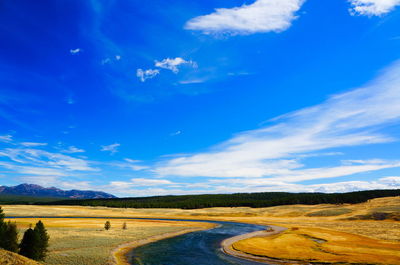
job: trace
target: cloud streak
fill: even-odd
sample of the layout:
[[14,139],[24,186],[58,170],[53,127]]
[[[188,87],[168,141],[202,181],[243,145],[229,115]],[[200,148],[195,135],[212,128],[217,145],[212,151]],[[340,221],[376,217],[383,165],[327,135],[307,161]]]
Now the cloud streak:
[[21,142],[20,145],[27,147],[33,147],[46,146],[47,144],[48,143],[44,143],[30,142]]
[[212,148],[207,152],[185,155],[162,161],[152,171],[161,176],[204,177],[231,177],[256,178],[265,177],[274,179],[283,178],[288,182],[292,182],[329,177],[335,177],[399,166],[398,162],[384,161],[386,162],[368,161],[361,165],[344,165],[334,168],[305,169],[305,165],[299,162],[302,156],[325,149],[382,143],[393,141],[392,137],[379,133],[379,129],[387,125],[400,122],[400,63],[397,62],[386,70],[381,76],[365,86],[341,94],[335,95],[319,105],[299,110],[276,118],[270,121],[271,125],[259,129],[241,133],[229,140]]
[[13,141],[12,136],[13,135],[1,135],[0,138],[0,142],[2,142],[9,143]]
[[114,153],[118,152],[118,148],[120,145],[119,143],[115,143],[110,145],[101,146],[101,151],[110,152],[112,154],[116,154]]
[[78,148],[74,146],[70,146],[66,149],[61,150],[61,152],[70,154],[77,153],[82,153],[86,151],[83,149]]

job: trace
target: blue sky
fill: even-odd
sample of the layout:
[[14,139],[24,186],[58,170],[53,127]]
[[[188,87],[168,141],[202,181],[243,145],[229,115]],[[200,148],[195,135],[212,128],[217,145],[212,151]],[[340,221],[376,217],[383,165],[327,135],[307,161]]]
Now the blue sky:
[[68,189],[86,189],[103,190],[120,196],[277,191],[314,191],[331,192],[400,187],[400,0],[337,0],[331,1],[303,0],[268,0],[246,1],[233,0],[171,1],[42,1],[4,0],[0,6],[0,185],[14,185],[25,182]]

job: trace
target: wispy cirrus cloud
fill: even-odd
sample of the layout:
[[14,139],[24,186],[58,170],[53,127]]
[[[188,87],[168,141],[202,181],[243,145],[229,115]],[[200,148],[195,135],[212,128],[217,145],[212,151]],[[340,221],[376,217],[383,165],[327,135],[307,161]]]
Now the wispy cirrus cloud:
[[61,150],[61,152],[66,153],[72,154],[75,153],[82,153],[86,151],[83,149],[78,148],[74,146],[69,146],[68,148]]
[[130,169],[134,171],[141,171],[149,168],[150,167],[141,164],[142,162],[142,161],[125,158],[124,161],[120,162],[114,162],[110,163],[110,165],[115,167],[124,168]]
[[185,29],[201,31],[206,34],[218,34],[220,33],[234,35],[240,34],[243,35],[264,32],[280,32],[288,29],[296,18],[296,13],[301,7],[304,1],[305,0],[258,0],[249,5],[245,4],[239,7],[229,8],[217,8],[213,13],[206,15],[193,18],[186,23]]
[[27,147],[34,147],[45,146],[48,144],[46,143],[30,142],[21,142],[20,145]]
[[[98,169],[92,167],[89,162],[83,159],[70,156],[58,153],[54,153],[39,149],[25,148],[7,148],[0,150],[0,157],[7,158],[13,163],[3,161],[3,165],[11,169],[14,169],[21,173],[36,172],[31,174],[44,175],[60,175],[55,172],[87,171],[97,171]],[[41,173],[42,170],[51,173]],[[61,173],[59,174],[66,175],[66,173]],[[53,169],[57,171],[52,172]],[[49,171],[45,170],[49,169]]]
[[114,153],[118,152],[118,147],[121,145],[118,143],[113,143],[115,144],[101,146],[101,151],[110,152],[112,154],[116,154]]
[[394,140],[391,136],[380,133],[382,126],[400,122],[400,63],[397,62],[386,70],[381,76],[365,86],[351,91],[333,96],[321,104],[281,116],[270,121],[273,124],[259,129],[241,133],[229,140],[212,148],[207,152],[185,155],[163,161],[154,167],[153,171],[160,176],[205,177],[229,177],[283,179],[288,182],[292,182],[329,177],[336,177],[400,166],[398,162],[388,161],[381,162],[369,161],[360,165],[341,165],[337,167],[311,169],[300,163],[299,158],[310,153],[327,149],[389,142]]
[[13,135],[1,135],[0,138],[0,142],[4,142],[8,143],[13,141],[12,136]]
[[398,6],[400,5],[400,0],[349,0],[351,7],[349,10],[352,15],[378,16],[380,16],[388,13],[392,11]]

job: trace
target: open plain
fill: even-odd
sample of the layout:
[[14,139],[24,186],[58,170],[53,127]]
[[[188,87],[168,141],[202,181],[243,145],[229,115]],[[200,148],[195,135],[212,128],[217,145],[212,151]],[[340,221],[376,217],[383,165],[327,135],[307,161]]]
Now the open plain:
[[[122,218],[164,218],[232,221],[266,225],[276,225],[287,228],[287,232],[271,237],[256,237],[233,243],[235,249],[246,253],[274,258],[324,262],[365,263],[367,257],[371,264],[400,264],[400,223],[397,218],[400,211],[400,197],[388,197],[371,200],[365,203],[340,205],[293,205],[262,208],[211,208],[190,210],[174,209],[126,209],[101,207],[9,205],[3,207],[7,216],[32,216],[97,217],[93,219],[87,218],[61,219],[41,218],[47,226],[51,237],[49,257],[44,264],[106,264],[112,260],[112,252],[117,246],[162,234],[166,236],[171,233],[187,232],[195,230],[211,228],[211,224],[176,221],[140,220],[126,220]],[[16,218],[19,228],[25,228],[38,219]],[[108,217],[113,227],[108,231],[103,230],[103,225]],[[128,230],[121,229],[123,222],[127,223]]]

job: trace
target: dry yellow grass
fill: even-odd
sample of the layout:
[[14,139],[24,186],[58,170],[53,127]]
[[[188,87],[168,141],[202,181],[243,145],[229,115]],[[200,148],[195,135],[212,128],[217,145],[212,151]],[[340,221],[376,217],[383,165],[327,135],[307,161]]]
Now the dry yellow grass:
[[376,264],[400,264],[400,244],[373,239],[366,237],[347,233],[315,228],[302,228],[294,230],[289,230],[281,234],[270,237],[255,237],[239,241],[233,244],[233,248],[242,252],[259,256],[288,260],[298,260],[310,262],[325,262],[334,263],[338,262],[347,263]]
[[[97,207],[67,206],[23,206],[19,205],[11,206],[2,206],[7,216],[84,216],[101,217],[105,216],[114,217],[134,217],[192,219],[213,220],[219,220],[243,222],[265,225],[274,224],[279,226],[290,227],[296,226],[306,228],[317,228],[328,229],[332,231],[351,233],[356,235],[369,237],[370,239],[383,240],[398,244],[400,241],[400,222],[391,220],[378,221],[372,220],[348,220],[361,215],[364,216],[375,212],[396,213],[400,213],[400,197],[389,197],[375,199],[364,203],[349,205],[296,205],[280,206],[264,208],[250,208],[246,207],[228,208],[213,208],[189,210],[175,209],[128,209]],[[75,226],[69,218],[68,221],[54,220],[50,226],[59,222],[65,222],[62,226],[68,226],[68,224]],[[93,223],[91,229],[96,229],[99,224]],[[149,228],[148,236],[152,234],[152,228]],[[25,225],[32,221],[25,220]],[[96,232],[91,230],[88,235]]]
[[22,256],[12,252],[7,251],[0,249],[0,264],[3,265],[40,265],[40,263],[34,261]]
[[[86,218],[62,219],[41,218],[48,230],[50,237],[50,251],[44,263],[50,265],[101,265],[111,263],[112,259],[111,252],[122,244],[139,242],[154,237],[161,239],[168,236],[172,233],[177,234],[190,231],[211,228],[210,224],[189,222],[158,221],[146,220],[108,219],[111,223],[111,228],[108,232],[104,230],[104,224],[107,219],[88,219]],[[31,224],[35,224],[39,219],[33,218],[21,218],[16,220],[21,233]],[[123,231],[122,226],[125,221],[127,225],[127,229]]]

